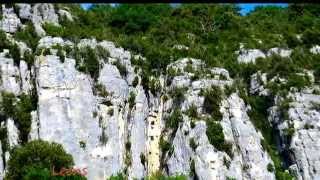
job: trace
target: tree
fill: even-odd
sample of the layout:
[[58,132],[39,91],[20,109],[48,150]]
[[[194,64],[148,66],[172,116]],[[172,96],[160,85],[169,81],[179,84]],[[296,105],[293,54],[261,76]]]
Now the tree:
[[8,170],[6,175],[6,179],[17,180],[24,179],[25,175],[30,175],[30,171],[41,170],[42,176],[46,172],[52,170],[59,171],[62,167],[69,168],[74,164],[72,156],[70,154],[66,153],[62,146],[62,145],[53,142],[51,143],[46,141],[40,140],[35,140],[27,143],[23,146],[14,148],[10,154],[11,154],[10,158],[8,162]]

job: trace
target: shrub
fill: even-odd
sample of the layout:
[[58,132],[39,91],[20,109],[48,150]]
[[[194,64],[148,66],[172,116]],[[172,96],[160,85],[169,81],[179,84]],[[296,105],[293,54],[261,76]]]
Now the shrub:
[[32,169],[41,169],[41,175],[43,175],[47,170],[52,169],[59,171],[63,167],[70,168],[73,164],[73,159],[71,155],[66,153],[61,145],[53,142],[51,143],[45,141],[39,140],[34,140],[36,141],[31,141],[27,143],[23,146],[15,148],[10,154],[11,154],[10,158],[8,162],[8,170],[6,174],[6,178],[11,179],[21,179]]
[[132,83],[132,86],[135,87],[138,85],[139,81],[139,77],[137,76],[136,75]]
[[19,96],[19,100],[20,99],[16,104],[15,109],[15,114],[14,118],[13,118],[18,125],[20,139],[23,143],[28,141],[28,137],[31,127],[31,120],[32,118],[30,113],[37,108],[33,105],[32,101],[32,97],[28,95],[24,94],[23,94]]
[[58,46],[57,56],[58,56],[61,63],[64,63],[65,59],[65,55],[63,51],[63,48],[60,46]]
[[81,141],[79,142],[80,148],[85,149],[86,147],[86,143],[83,141]]
[[55,37],[62,37],[64,32],[63,29],[63,27],[55,25],[51,23],[47,23],[46,21],[46,23],[42,25],[43,29],[45,30],[47,35]]
[[168,93],[173,99],[174,103],[178,105],[179,103],[180,105],[181,101],[182,103],[185,97],[184,94],[186,93],[187,89],[188,88],[175,88],[168,92]]
[[183,117],[181,112],[180,109],[176,108],[175,108],[171,114],[166,120],[165,124],[167,128],[170,128],[174,130],[175,131],[178,127],[180,122],[183,122]]
[[15,65],[19,66],[21,57],[20,52],[20,50],[17,44],[15,43],[10,47],[10,51],[9,49],[12,59],[13,57],[14,63]]
[[206,133],[209,141],[216,149],[220,151],[224,151],[232,157],[231,153],[232,153],[231,147],[232,149],[232,145],[225,142],[223,131],[222,127],[220,123],[216,122],[211,119],[206,121],[207,125]]
[[162,153],[164,154],[173,148],[172,147],[172,146],[168,141],[164,140],[163,136],[160,137],[159,145]]
[[37,35],[34,28],[33,24],[31,22],[27,22],[26,27],[24,29],[20,29],[15,33],[14,37],[17,41],[18,40],[25,42],[27,45],[27,46],[31,48],[34,53],[38,44],[39,39],[40,39]]
[[143,166],[145,166],[146,158],[144,154],[142,152],[140,155],[141,164],[142,162]]
[[155,78],[151,78],[149,81],[148,85],[150,90],[152,94],[156,95],[156,91],[157,92],[161,89],[160,85],[161,87],[159,79]]
[[114,112],[114,109],[112,108],[111,107],[108,111],[108,115],[113,116]]
[[145,178],[145,180],[187,180],[187,177],[183,175],[167,176],[164,175],[159,171],[154,173],[150,176]]
[[110,55],[109,51],[100,45],[97,45],[96,48],[97,52],[97,56],[105,60],[108,59],[108,58]]
[[272,164],[270,163],[268,163],[267,168],[268,171],[270,172],[274,172],[274,168]]
[[7,39],[6,34],[4,31],[0,30],[0,47],[1,51],[3,49],[8,49],[10,47],[10,43]]
[[91,77],[95,80],[97,80],[100,71],[99,66],[99,61],[96,54],[94,50],[88,46],[87,47],[80,49],[80,50],[76,48],[74,50],[74,56],[76,60],[76,66],[79,71],[89,73]]
[[220,87],[216,86],[213,86],[209,89],[205,90],[203,94],[204,94],[204,104],[203,104],[205,112],[210,114],[214,117],[221,120],[222,116],[220,112],[220,105],[222,98],[222,91]]
[[29,51],[25,51],[24,54],[24,59],[26,62],[28,66],[29,71],[30,70],[32,65],[34,64],[34,62],[35,58],[33,53]]
[[126,180],[125,175],[121,173],[116,174],[118,175],[112,175],[112,176],[107,179],[109,180]]
[[230,161],[225,158],[227,157],[223,157],[223,162],[225,166],[229,169],[231,162]]
[[129,95],[128,101],[129,103],[129,108],[132,109],[135,104],[135,101],[136,95],[132,90]]
[[193,104],[188,108],[187,112],[186,112],[189,117],[196,118],[198,117],[197,107]]
[[190,138],[189,143],[189,144],[193,151],[195,151],[197,147],[197,145],[194,139],[195,138]]
[[99,83],[98,82],[95,86],[96,92],[97,90],[97,95],[103,97],[108,97],[109,93],[106,89],[104,85]]
[[126,67],[122,64],[121,65],[120,60],[118,60],[114,62],[113,65],[115,65],[119,71],[120,75],[125,77],[127,75],[127,71]]

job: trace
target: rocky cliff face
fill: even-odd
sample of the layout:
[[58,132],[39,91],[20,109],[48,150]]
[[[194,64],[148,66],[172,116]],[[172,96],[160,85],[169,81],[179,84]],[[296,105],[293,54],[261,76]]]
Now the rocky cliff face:
[[[17,99],[23,94],[31,95],[36,91],[37,107],[31,113],[31,124],[28,140],[41,139],[60,143],[73,156],[76,167],[88,168],[88,179],[105,179],[122,171],[131,179],[145,177],[160,170],[168,175],[184,174],[190,179],[195,178],[204,180],[211,179],[275,179],[274,163],[270,155],[263,145],[264,138],[259,130],[255,127],[249,114],[251,110],[250,104],[246,104],[239,91],[231,88],[236,81],[231,78],[228,71],[222,68],[207,68],[202,60],[190,58],[179,59],[167,67],[167,71],[158,76],[151,77],[153,89],[145,87],[142,81],[141,68],[131,62],[144,61],[143,57],[133,54],[109,41],[98,42],[94,39],[83,39],[76,43],[57,37],[44,36],[45,32],[41,25],[46,22],[58,24],[58,15],[65,15],[72,21],[72,15],[66,10],[56,11],[52,4],[37,4],[32,6],[27,4],[19,4],[20,9],[17,15],[13,8],[2,6],[3,17],[0,28],[7,33],[14,33],[22,24],[21,18],[32,22],[38,35],[43,36],[38,43],[38,50],[51,49],[49,54],[40,53],[35,58],[35,62],[31,67],[21,58],[18,65],[9,55],[8,50],[4,50],[0,55],[1,85],[0,90],[14,94]],[[281,102],[287,100],[277,96],[269,110],[269,122],[279,132],[279,151],[288,152],[290,159],[288,164],[298,179],[320,179],[319,131],[320,99],[317,87],[310,89],[292,91],[286,99],[291,99],[289,109],[281,109]],[[95,50],[101,47],[109,55],[98,58],[98,76],[94,78],[78,69],[79,59],[65,52],[65,58],[61,57],[54,48],[58,45],[81,49],[89,47]],[[9,149],[20,144],[20,132],[17,124],[10,118],[1,119],[1,128],[6,129],[8,148],[3,148],[6,142],[2,139],[0,170],[1,176],[5,175],[6,163],[10,157]],[[254,62],[256,58],[264,58],[274,53],[286,57],[290,56],[291,51],[277,48],[273,48],[266,54],[258,50],[239,50],[238,62]],[[269,97],[266,74],[259,73],[251,75],[250,93]],[[208,112],[208,98],[205,94],[210,88],[222,90],[221,97],[209,102],[209,106],[217,104],[210,109],[216,113]],[[212,136],[220,133],[223,138],[218,144],[212,143]],[[169,125],[174,116],[176,125]],[[25,44],[21,44],[20,49],[28,49]],[[315,46],[311,52],[318,52]],[[217,127],[214,132],[210,126]],[[221,149],[219,143],[225,145]]]

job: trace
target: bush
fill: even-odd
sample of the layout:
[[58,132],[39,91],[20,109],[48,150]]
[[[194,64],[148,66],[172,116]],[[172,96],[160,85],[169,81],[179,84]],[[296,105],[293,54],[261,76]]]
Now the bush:
[[175,131],[178,127],[180,122],[183,122],[183,117],[181,112],[180,109],[176,108],[177,109],[174,109],[170,116],[167,118],[165,124],[167,128],[170,128],[174,130]]
[[197,107],[193,104],[188,108],[187,112],[186,112],[189,117],[196,118],[198,117]]
[[105,60],[108,59],[108,58],[110,55],[109,51],[104,48],[100,45],[97,45],[96,48],[97,52],[97,56]]
[[126,180],[125,175],[121,173],[116,174],[118,175],[112,175],[112,176],[107,179],[109,180]]
[[132,91],[131,90],[128,100],[129,104],[129,108],[132,109],[135,104],[135,102],[136,94]]
[[23,143],[27,142],[31,126],[31,111],[35,110],[36,108],[30,95],[22,94],[20,95],[18,101],[16,98],[12,93],[2,92],[2,95],[1,110],[7,118],[8,117],[9,117],[13,119],[19,130],[19,137],[22,142]]
[[34,54],[29,51],[25,51],[24,54],[24,59],[28,66],[29,71],[30,70],[32,65],[34,64],[34,60],[35,60]]
[[91,77],[95,80],[97,80],[100,71],[99,66],[99,61],[96,54],[94,50],[88,46],[84,48],[79,50],[76,47],[74,50],[74,54],[76,61],[76,66],[78,70],[84,72],[89,73]]
[[232,145],[227,143],[226,143],[224,138],[223,129],[220,123],[218,122],[216,122],[211,119],[206,121],[207,127],[206,133],[209,141],[216,149],[220,151],[224,151],[232,157],[231,152],[232,154],[232,149],[231,151]]
[[195,138],[190,138],[189,143],[189,144],[193,151],[195,151],[197,147],[197,145],[194,139]]
[[74,164],[73,159],[71,155],[66,153],[61,145],[53,142],[51,143],[45,141],[39,140],[34,140],[36,141],[31,141],[27,143],[23,146],[15,148],[10,154],[11,154],[10,158],[8,162],[8,170],[6,174],[6,178],[11,179],[24,179],[25,174],[27,176],[30,169],[41,169],[40,175],[44,175],[47,170],[52,169],[59,172],[62,167],[69,168]]
[[175,104],[178,105],[184,101],[185,96],[184,96],[187,90],[187,88],[175,88],[173,89],[167,93],[172,97]]
[[13,57],[14,63],[15,65],[19,66],[21,57],[20,50],[17,44],[15,43],[10,47],[10,51],[9,49],[12,59]]
[[98,96],[105,97],[105,98],[108,97],[109,93],[106,89],[104,85],[99,83],[98,82],[95,86],[96,92],[98,93],[96,93]]
[[33,24],[30,22],[29,22],[25,25],[27,26],[23,29],[18,29],[20,30],[16,32],[14,36],[15,39],[18,40],[25,42],[27,45],[27,46],[31,48],[34,53],[37,47],[38,43],[38,42],[40,38],[37,35],[34,28]]
[[142,162],[143,166],[145,166],[146,158],[144,154],[142,152],[140,155],[141,164]]
[[145,180],[187,180],[187,177],[183,175],[169,176],[165,176],[159,171],[154,173],[150,176],[145,178]]
[[272,164],[270,163],[268,163],[267,168],[268,171],[270,172],[274,172],[274,168]]
[[57,56],[58,56],[61,63],[64,63],[65,59],[65,55],[63,51],[63,48],[60,46],[58,46]]
[[164,140],[163,136],[161,136],[160,139],[159,144],[162,154],[164,154],[172,149],[172,146],[168,141]]
[[222,100],[222,91],[220,87],[216,86],[212,86],[211,88],[204,91],[204,108],[205,112],[210,114],[215,118],[220,120],[222,117],[220,110],[220,104]]
[[137,76],[136,75],[132,83],[132,86],[135,87],[138,85],[139,81],[139,77]]
[[127,75],[127,70],[125,66],[120,63],[120,60],[118,60],[114,62],[113,65],[115,65],[119,71],[120,75],[124,77]]
[[32,119],[31,115],[31,111],[35,110],[36,108],[32,102],[32,97],[28,95],[24,94],[23,94],[19,96],[19,100],[20,99],[16,104],[15,109],[15,117],[13,118],[18,125],[17,127],[18,127],[20,133],[19,135],[20,139],[23,143],[28,141],[28,137],[31,127],[31,119]]
[[1,51],[3,49],[8,49],[10,47],[10,43],[7,39],[6,34],[4,31],[0,30],[0,47]]
[[45,30],[47,35],[55,37],[62,37],[64,33],[63,27],[58,26],[51,23],[47,23],[46,21],[46,23],[42,25],[43,29]]

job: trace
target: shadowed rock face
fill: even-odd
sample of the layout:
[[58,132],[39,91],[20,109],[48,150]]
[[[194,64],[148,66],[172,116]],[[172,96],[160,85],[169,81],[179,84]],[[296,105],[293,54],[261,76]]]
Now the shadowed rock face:
[[[184,174],[188,177],[202,180],[231,178],[248,180],[255,179],[260,180],[275,179],[275,173],[267,167],[274,166],[269,154],[261,145],[264,138],[249,118],[250,104],[245,104],[238,91],[234,90],[228,94],[226,92],[236,81],[231,78],[227,70],[219,67],[208,68],[201,59],[182,58],[168,65],[167,71],[174,70],[173,74],[163,72],[159,77],[152,76],[148,77],[155,82],[156,92],[152,92],[142,86],[141,68],[132,64],[132,60],[145,61],[145,57],[133,54],[109,41],[99,42],[95,39],[82,39],[77,43],[58,37],[46,36],[41,24],[48,22],[58,25],[59,16],[65,16],[71,21],[74,17],[65,9],[56,10],[52,4],[18,4],[19,8],[18,14],[11,8],[2,7],[4,16],[1,21],[0,28],[9,34],[15,32],[23,24],[21,20],[28,20],[32,22],[38,35],[43,36],[38,43],[38,49],[45,48],[51,49],[51,55],[39,55],[35,57],[35,62],[30,68],[22,58],[19,65],[15,64],[13,59],[6,55],[9,51],[0,52],[0,90],[12,93],[17,97],[23,93],[30,94],[36,91],[37,101],[37,109],[31,112],[32,122],[28,140],[41,139],[59,143],[73,156],[75,167],[87,168],[89,180],[103,180],[122,171],[131,179],[141,179],[159,170],[168,175]],[[290,168],[296,175],[298,179],[320,179],[319,142],[320,96],[315,93],[314,88],[291,92],[288,96],[293,99],[288,110],[288,119],[284,119],[281,115],[279,103],[284,100],[276,96],[273,106],[269,110],[268,119],[275,129],[280,132],[281,150],[290,152],[291,161]],[[207,119],[211,116],[204,108],[205,97],[201,93],[215,85],[223,90],[217,111],[223,116],[216,123],[221,125],[224,141],[229,144],[232,155],[212,145],[207,134]],[[94,80],[87,74],[78,70],[77,58],[67,55],[63,63],[54,49],[56,45],[83,48],[88,46],[95,50],[98,46],[109,52],[107,58],[98,57],[99,65],[98,77]],[[252,63],[258,58],[265,58],[274,54],[284,57],[289,57],[292,51],[288,49],[272,48],[265,53],[257,49],[247,50],[240,48],[238,59],[240,63]],[[274,77],[268,81],[267,74],[259,71],[251,76],[249,93],[261,96],[270,96],[270,91],[267,87],[268,82],[280,79],[284,84],[287,80]],[[1,124],[1,128],[7,129],[9,147],[19,146],[19,130],[13,119],[7,117]],[[174,109],[181,111],[181,120],[175,130],[165,126]],[[1,180],[7,168],[3,162],[7,162],[10,156],[9,152],[0,148],[0,178]],[[171,91],[183,88],[183,100],[176,104]],[[162,152],[161,139],[170,143],[168,152]],[[32,51],[26,44],[12,40],[17,43],[22,51]],[[292,126],[294,132],[289,142],[286,133],[286,129]],[[197,115],[196,119],[188,114],[191,107]],[[126,75],[120,73],[121,69],[116,62],[125,67]],[[314,54],[318,53],[318,45],[309,50]],[[309,76],[314,80],[312,71]]]

